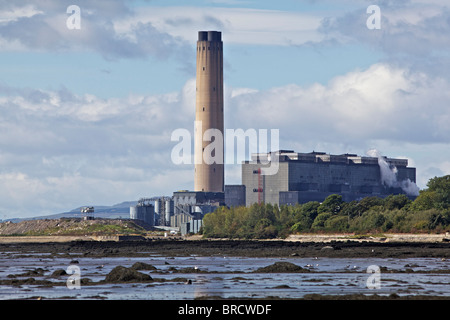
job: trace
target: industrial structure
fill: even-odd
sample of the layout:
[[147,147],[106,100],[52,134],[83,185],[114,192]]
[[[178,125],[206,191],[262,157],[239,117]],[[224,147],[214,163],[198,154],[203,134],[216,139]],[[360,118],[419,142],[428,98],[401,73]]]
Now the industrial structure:
[[136,206],[131,206],[130,209],[130,219],[143,221],[151,226],[155,226],[155,209],[152,198],[143,198],[138,201],[138,202]]
[[[203,217],[206,213],[212,212],[218,207],[225,204],[224,199],[224,147],[223,143],[224,123],[223,78],[223,46],[221,32],[215,31],[199,31],[197,45],[196,92],[195,135],[194,141],[195,147],[194,191],[185,190],[174,192],[172,197],[162,197],[146,199],[153,201],[154,205],[140,203],[136,206],[130,207],[130,218],[151,221],[154,225],[176,227],[180,229],[183,234],[191,232],[195,233],[200,230]],[[149,218],[153,207],[153,220]],[[217,135],[221,138],[216,140]]]
[[[197,51],[196,80],[196,106],[195,119],[196,123],[195,130],[195,158],[194,191],[213,192],[224,192],[224,154],[223,139],[215,140],[211,138],[208,134],[216,135],[220,134],[223,138],[224,128],[223,73],[223,45],[221,37],[221,32],[215,31],[202,31],[198,32]],[[207,147],[213,143],[213,149]],[[216,130],[215,134],[212,130]]]
[[94,218],[94,207],[90,206],[85,206],[87,207],[81,207],[80,211],[82,215],[84,221],[85,220],[93,220]]
[[[288,204],[305,203],[311,201],[317,201],[321,202],[328,196],[332,194],[341,194],[344,201],[350,201],[360,199],[367,196],[374,196],[385,197],[390,194],[396,194],[407,193],[400,187],[406,183],[416,183],[416,169],[408,166],[408,159],[395,159],[383,157],[382,160],[398,183],[389,185],[383,182],[383,172],[377,157],[364,157],[353,154],[332,155],[322,152],[300,153],[289,150],[280,150],[280,151],[258,154],[252,154],[252,160],[242,162],[242,183],[246,189],[245,199],[246,207],[256,203]],[[273,165],[271,159],[277,159],[278,173],[271,175],[263,175],[261,169]]]
[[[397,184],[387,184],[383,176],[383,171],[380,165],[380,157],[363,157],[352,154],[332,155],[321,152],[299,153],[289,150],[283,150],[259,154],[252,154],[251,160],[242,162],[242,185],[224,185],[224,144],[223,57],[223,46],[221,32],[215,31],[199,31],[196,49],[197,53],[196,83],[194,173],[194,191],[183,190],[174,192],[172,197],[157,197],[139,200],[138,205],[130,207],[130,218],[143,220],[151,225],[178,228],[182,234],[200,232],[203,216],[221,206],[249,206],[255,203],[268,203],[280,205],[291,205],[313,201],[322,202],[330,194],[341,194],[344,201],[357,200],[367,196],[375,196],[384,197],[390,194],[406,193],[402,188],[404,182],[416,183],[416,168],[409,168],[407,159],[394,159],[383,157],[382,162],[386,164],[388,171],[394,174]],[[265,174],[265,168],[273,166],[276,159],[277,170],[271,174]]]
[[155,213],[155,225],[164,226],[170,226],[170,220],[171,218],[174,214],[174,205],[173,201],[171,197],[161,196],[163,197],[156,197],[151,199],[154,201]]

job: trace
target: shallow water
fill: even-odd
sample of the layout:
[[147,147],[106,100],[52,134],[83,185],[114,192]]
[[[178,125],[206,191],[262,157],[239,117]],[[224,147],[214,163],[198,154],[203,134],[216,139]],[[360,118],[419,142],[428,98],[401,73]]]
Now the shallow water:
[[[410,258],[406,259],[360,258],[256,258],[220,256],[204,257],[200,256],[178,257],[166,257],[149,253],[147,257],[138,257],[134,258],[122,257],[91,258],[85,257],[63,258],[50,254],[24,254],[4,251],[0,256],[0,280],[9,279],[7,275],[16,275],[40,268],[44,270],[43,276],[22,276],[15,279],[25,279],[31,277],[37,280],[49,280],[63,285],[49,287],[45,286],[27,285],[16,286],[0,285],[0,299],[23,299],[40,297],[54,299],[58,298],[71,299],[192,299],[205,296],[227,298],[264,298],[269,297],[292,298],[300,298],[307,294],[327,294],[338,295],[349,294],[408,295],[443,296],[450,297],[450,274],[438,271],[450,269],[450,261],[443,261],[439,258]],[[140,272],[150,274],[155,281],[150,283],[132,283],[81,285],[79,289],[69,289],[65,284],[71,274],[52,279],[51,274],[58,269],[66,270],[69,265],[79,266],[81,278],[88,278],[94,282],[104,280],[106,275],[117,265],[131,267],[136,262],[144,262],[157,267],[156,271],[139,270]],[[309,273],[253,273],[256,269],[270,265],[279,261],[287,261],[311,270]],[[179,268],[193,267],[208,273],[175,273],[168,270],[172,267]],[[373,289],[368,288],[368,281],[377,275],[379,287]],[[381,274],[367,273],[368,266],[381,266]],[[191,284],[179,280],[172,282],[167,281],[176,278],[185,278],[191,280]]]

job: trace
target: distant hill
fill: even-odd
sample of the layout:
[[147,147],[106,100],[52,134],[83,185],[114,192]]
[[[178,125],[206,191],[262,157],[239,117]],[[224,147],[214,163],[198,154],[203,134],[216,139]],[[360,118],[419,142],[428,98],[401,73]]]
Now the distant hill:
[[[130,206],[133,206],[137,204],[137,201],[126,201],[110,206],[94,206],[94,211],[93,216],[98,218],[119,219],[128,219],[129,217]],[[8,219],[4,221],[19,222],[25,220],[52,219],[67,218],[79,218],[85,216],[86,214],[80,212],[81,206],[70,211],[61,213],[52,214],[50,215],[25,218]]]

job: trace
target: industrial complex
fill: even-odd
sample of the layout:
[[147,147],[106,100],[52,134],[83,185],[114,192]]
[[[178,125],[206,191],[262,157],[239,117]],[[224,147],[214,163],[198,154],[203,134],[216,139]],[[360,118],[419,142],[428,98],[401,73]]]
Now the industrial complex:
[[[245,204],[248,206],[254,203],[269,203],[281,205],[285,204],[290,205],[312,201],[322,202],[325,198],[332,194],[341,194],[344,201],[356,200],[369,196],[385,197],[391,194],[400,194],[405,192],[402,188],[402,184],[397,183],[389,185],[383,182],[382,171],[380,167],[380,157],[364,157],[353,154],[332,155],[322,152],[300,153],[289,150],[282,150],[264,154],[252,154],[252,161],[245,161],[242,165],[242,183],[245,187]],[[414,184],[416,180],[416,168],[407,167],[408,159],[394,159],[383,157],[381,160],[395,177],[396,181],[409,181]],[[277,157],[278,172],[273,175],[261,175],[261,169],[272,164],[268,159]]]
[[[252,154],[251,159],[242,162],[242,185],[224,185],[224,155],[223,140],[213,155],[208,149],[209,141],[204,141],[205,132],[212,129],[224,134],[223,69],[223,45],[221,31],[199,31],[197,45],[196,106],[195,121],[202,124],[195,131],[195,148],[194,191],[182,190],[174,192],[172,196],[141,199],[136,206],[130,207],[130,218],[142,220],[150,225],[175,228],[183,234],[196,233],[200,230],[203,216],[221,206],[249,206],[255,203],[268,203],[280,205],[291,205],[313,201],[321,202],[330,194],[341,194],[344,201],[358,200],[368,196],[386,197],[391,194],[409,194],[405,186],[416,182],[416,169],[408,166],[408,160],[383,157],[361,156],[350,154],[333,155],[322,152],[298,153],[291,150],[276,150],[266,153]],[[277,171],[273,174],[264,174],[264,170],[276,163]],[[390,175],[389,179],[385,176],[386,172]]]

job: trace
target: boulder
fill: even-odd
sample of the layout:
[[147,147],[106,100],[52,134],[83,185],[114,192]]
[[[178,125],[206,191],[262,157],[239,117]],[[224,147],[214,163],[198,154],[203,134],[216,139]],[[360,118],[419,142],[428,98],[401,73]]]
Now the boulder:
[[121,266],[117,266],[107,274],[105,278],[105,282],[115,283],[126,282],[146,282],[154,280],[148,275],[140,272],[132,268],[128,268]]
[[157,270],[157,268],[152,265],[142,262],[137,262],[133,264],[131,268],[135,270]]
[[277,262],[273,264],[265,267],[258,268],[258,269],[253,272],[257,273],[297,273],[310,272],[310,270],[301,267],[295,264],[288,262]]

